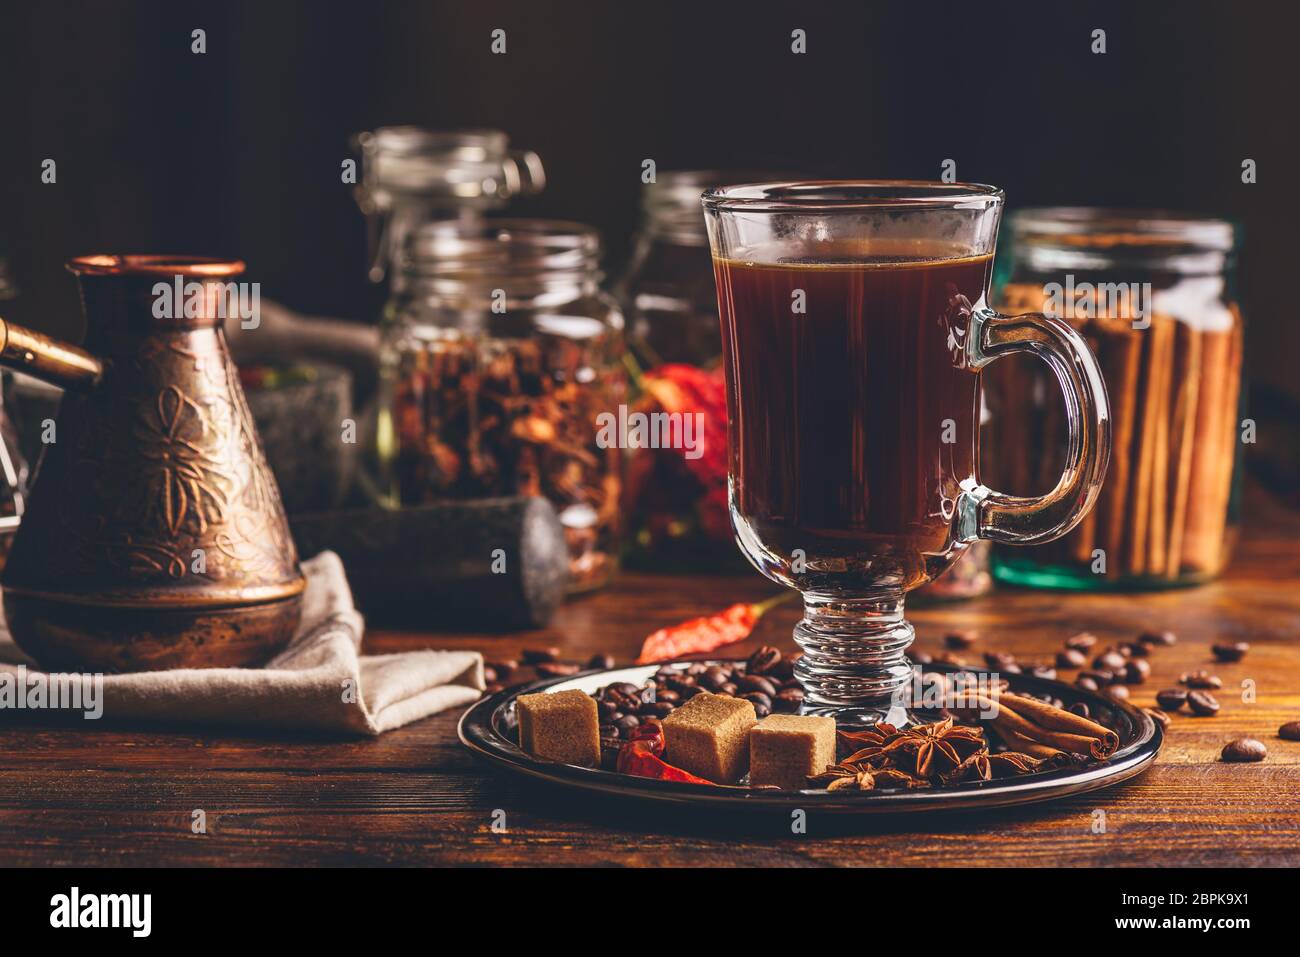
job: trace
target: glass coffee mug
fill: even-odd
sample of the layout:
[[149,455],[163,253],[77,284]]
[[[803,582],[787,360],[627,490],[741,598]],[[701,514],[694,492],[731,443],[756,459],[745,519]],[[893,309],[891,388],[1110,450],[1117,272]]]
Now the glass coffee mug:
[[[845,181],[748,185],[708,190],[703,197],[719,301],[728,402],[730,512],[740,549],[766,577],[801,591],[806,611],[793,636],[804,652],[795,669],[805,692],[804,713],[831,714],[844,723],[911,723],[907,691],[913,671],[905,654],[915,631],[902,615],[905,593],[937,577],[979,538],[1022,545],[1047,542],[1069,532],[1095,503],[1110,454],[1110,416],[1105,388],[1095,356],[1066,322],[1037,313],[1007,318],[985,305],[1003,197],[993,186],[898,181]],[[1064,392],[1069,433],[1065,468],[1055,488],[1043,497],[1021,497],[988,489],[977,478],[980,370],[999,356],[1028,351],[1047,363]]]

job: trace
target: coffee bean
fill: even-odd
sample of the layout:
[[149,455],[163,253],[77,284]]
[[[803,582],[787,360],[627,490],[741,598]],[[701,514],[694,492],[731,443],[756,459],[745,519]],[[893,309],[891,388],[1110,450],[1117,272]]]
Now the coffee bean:
[[913,664],[922,665],[931,664],[934,660],[933,656],[924,651],[916,650],[908,651],[908,656]]
[[1202,669],[1197,671],[1183,674],[1180,678],[1180,683],[1190,688],[1199,689],[1218,689],[1222,687],[1222,682],[1220,678]]
[[793,712],[798,710],[804,699],[804,691],[800,688],[783,688],[778,694],[774,705],[781,711]]
[[1163,729],[1167,729],[1171,725],[1172,721],[1171,717],[1164,711],[1157,708],[1143,708],[1142,710],[1156,721]]
[[486,666],[492,669],[497,673],[499,677],[504,679],[519,668],[519,663],[511,659],[504,659],[502,660],[486,662]]
[[1176,644],[1178,638],[1174,632],[1165,630],[1157,632],[1150,631],[1139,634],[1138,641],[1141,643],[1152,647],[1169,646]]
[[1091,677],[1087,675],[1079,675],[1075,681],[1075,686],[1085,690],[1095,692],[1100,689],[1099,683]]
[[1300,741],[1300,721],[1293,721],[1285,724],[1280,727],[1278,733],[1283,740]]
[[1127,657],[1134,657],[1145,658],[1149,656],[1151,652],[1150,647],[1137,642],[1120,644],[1119,648],[1120,652]]
[[717,689],[717,694],[734,697],[737,696],[739,692],[738,686],[732,682],[727,682]]
[[1159,691],[1156,695],[1156,701],[1160,708],[1169,711],[1179,711],[1188,698],[1188,692],[1181,688],[1171,688]]
[[485,665],[483,671],[485,684],[494,684],[498,682],[499,677],[495,669]]
[[1086,632],[1080,632],[1066,639],[1065,644],[1065,648],[1085,652],[1096,644],[1098,640],[1092,633]]
[[1070,668],[1070,669],[1083,667],[1087,663],[1087,659],[1085,655],[1081,650],[1071,648],[1060,652],[1056,656],[1056,663],[1058,668]]
[[1086,703],[1082,702],[1076,702],[1069,706],[1068,711],[1086,719],[1091,717],[1090,709]]
[[534,665],[539,676],[545,678],[552,677],[567,676],[575,674],[582,670],[580,666],[575,664],[556,662],[543,662]]
[[599,735],[601,739],[613,739],[618,737],[619,733],[619,729],[614,724],[602,724],[599,728]]
[[524,664],[532,665],[556,662],[559,658],[561,649],[554,647],[542,648],[525,649],[522,653],[521,658]]
[[1125,684],[1115,684],[1106,688],[1104,693],[1113,699],[1120,700],[1127,700],[1130,696],[1129,690]]
[[1139,658],[1129,660],[1124,670],[1123,681],[1128,684],[1143,684],[1150,675],[1151,666],[1145,659]]
[[639,695],[641,688],[630,682],[616,682],[606,686],[605,691],[610,693],[614,693],[625,696],[634,697]]
[[1200,690],[1195,690],[1188,693],[1188,704],[1194,714],[1198,716],[1212,716],[1218,713],[1220,706],[1218,702],[1208,691]]
[[637,715],[625,714],[620,717],[612,723],[621,730],[627,730],[639,726],[641,722]]
[[1221,751],[1221,761],[1238,763],[1245,762],[1258,762],[1264,760],[1267,753],[1267,748],[1261,741],[1247,737],[1232,740]]
[[989,668],[996,670],[1005,670],[1016,663],[1016,659],[1011,653],[1005,652],[986,652],[983,656],[984,660]]
[[1080,677],[1086,677],[1091,679],[1100,687],[1106,686],[1117,683],[1119,679],[1117,675],[1113,672],[1108,670],[1094,669],[1080,672]]
[[1042,665],[1031,668],[1030,675],[1036,678],[1047,680],[1054,680],[1058,677],[1055,669],[1049,666]]
[[1092,662],[1094,669],[1115,672],[1120,671],[1125,668],[1127,661],[1119,652],[1113,649],[1108,649],[1096,657]]
[[1250,646],[1246,641],[1213,644],[1211,649],[1214,656],[1219,662],[1236,662],[1241,660],[1249,650]]
[[656,700],[663,703],[677,704],[680,700],[680,697],[678,693],[669,688],[656,689]]
[[792,679],[795,663],[800,654],[798,654],[784,658],[771,668],[764,674],[775,681],[786,681]]
[[761,692],[770,698],[775,696],[777,692],[776,686],[769,680],[761,675],[747,674],[739,678],[737,683],[744,692]]
[[745,672],[752,675],[760,675],[769,671],[781,662],[782,654],[778,649],[768,646],[763,646],[753,653],[748,659],[745,665]]
[[702,676],[709,668],[710,666],[700,662],[694,662],[689,665],[686,670],[686,674],[696,677]]
[[966,660],[960,656],[950,651],[945,651],[934,657],[935,662],[952,665],[958,667],[966,667]]
[[979,639],[979,632],[972,630],[961,630],[947,633],[943,638],[945,646],[951,649],[957,650],[969,648],[975,644]]
[[696,680],[695,676],[684,674],[672,675],[665,680],[668,687],[684,695],[690,690],[695,691]]
[[716,692],[725,684],[728,682],[729,675],[725,670],[718,666],[714,666],[707,669],[704,673],[699,676],[699,683],[705,688]]
[[642,711],[643,716],[648,715],[660,718],[664,718],[671,714],[675,709],[674,703],[660,701],[647,704],[643,706]]
[[609,670],[613,668],[615,664],[614,658],[611,655],[598,653],[591,656],[587,663],[586,668],[590,669]]
[[610,700],[597,700],[598,714],[601,719],[612,721],[615,716],[619,713],[615,705]]

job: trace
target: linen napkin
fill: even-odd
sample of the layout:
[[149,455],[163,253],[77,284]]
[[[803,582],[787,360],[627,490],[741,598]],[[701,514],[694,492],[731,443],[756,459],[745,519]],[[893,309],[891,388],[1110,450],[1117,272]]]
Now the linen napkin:
[[[328,550],[302,564],[306,580],[301,626],[285,650],[261,668],[183,669],[102,676],[102,714],[104,719],[245,727],[375,735],[449,708],[464,706],[477,699],[485,686],[483,660],[480,653],[426,650],[382,655],[359,655],[364,625],[355,607],[340,558]],[[14,704],[7,697],[47,678],[17,646],[0,618],[0,720]]]

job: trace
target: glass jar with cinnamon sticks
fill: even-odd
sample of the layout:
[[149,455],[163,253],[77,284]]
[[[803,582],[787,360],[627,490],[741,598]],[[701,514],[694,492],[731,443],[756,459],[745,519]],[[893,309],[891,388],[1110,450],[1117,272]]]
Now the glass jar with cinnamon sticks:
[[[1113,453],[1097,506],[1069,536],[1039,548],[997,551],[994,570],[999,580],[1045,587],[1102,588],[1193,584],[1216,576],[1228,560],[1237,522],[1236,477],[1240,460],[1243,322],[1234,287],[1238,234],[1230,222],[1175,213],[1062,208],[1023,210],[1010,220],[1009,259],[999,264],[994,296],[1002,312],[1050,311],[1070,321],[1099,356],[1113,416]],[[1036,495],[1059,474],[1064,455],[1064,411],[1046,365],[1026,361],[1002,363],[985,378],[992,419],[983,434],[982,468],[993,486]]]
[[425,224],[406,243],[401,273],[385,312],[381,351],[381,388],[376,440],[380,500],[392,506],[419,504],[438,499],[526,495],[547,497],[558,511],[570,549],[571,591],[589,590],[605,583],[616,564],[622,451],[599,444],[598,415],[616,412],[625,397],[622,314],[613,299],[600,290],[600,238],[594,229],[572,222],[502,219],[472,224],[451,222]]

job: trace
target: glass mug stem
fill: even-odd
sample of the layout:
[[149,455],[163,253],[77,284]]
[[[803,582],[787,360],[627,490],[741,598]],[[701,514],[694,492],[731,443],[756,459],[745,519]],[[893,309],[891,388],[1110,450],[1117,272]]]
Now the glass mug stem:
[[794,639],[804,653],[796,663],[794,673],[806,692],[802,708],[804,714],[833,715],[846,724],[862,726],[886,721],[900,727],[910,723],[906,690],[913,674],[905,653],[915,636],[914,628],[903,617],[904,593],[900,590],[869,597],[853,598],[804,594],[805,616],[794,628]]

